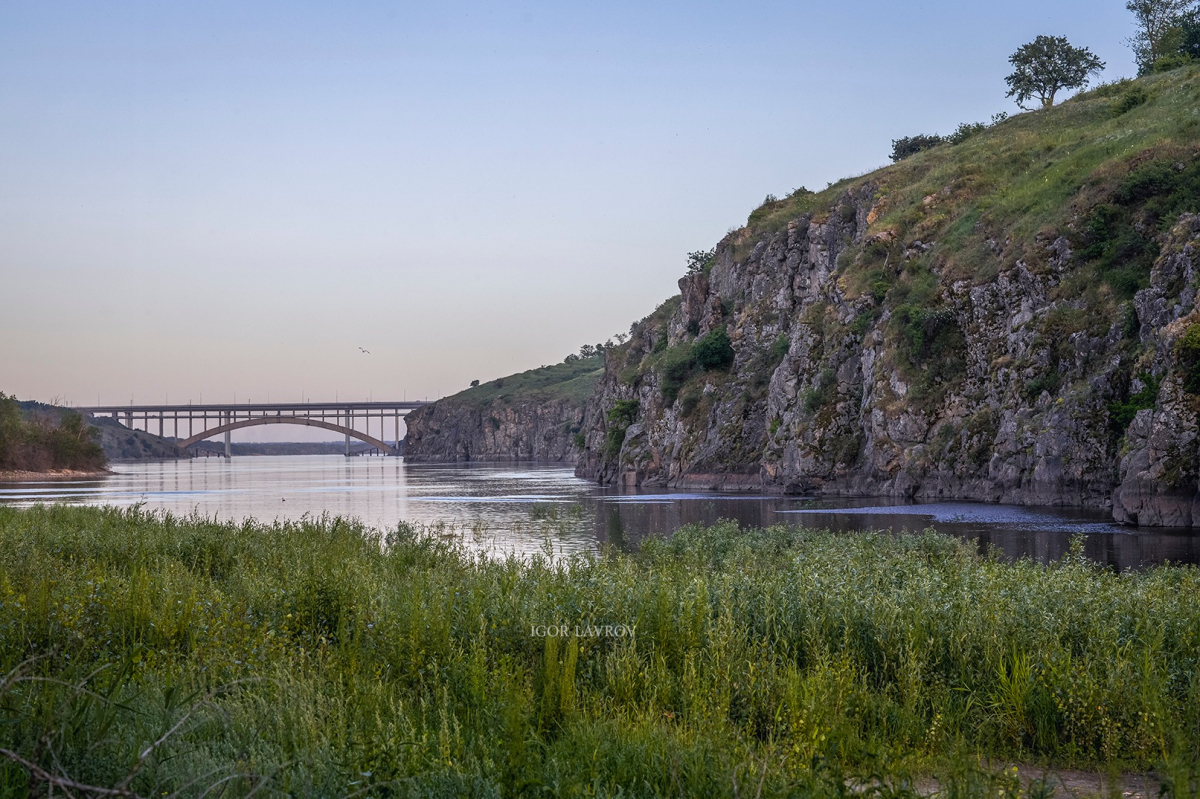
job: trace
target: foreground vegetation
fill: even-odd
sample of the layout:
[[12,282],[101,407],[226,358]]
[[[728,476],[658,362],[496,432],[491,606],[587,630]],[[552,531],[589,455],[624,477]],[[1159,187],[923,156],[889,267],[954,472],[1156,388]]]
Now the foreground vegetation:
[[64,470],[96,471],[104,468],[106,459],[98,442],[99,431],[88,425],[78,413],[66,409],[29,402],[30,408],[27,412],[16,399],[0,392],[0,472]]
[[[1200,758],[1200,570],[1170,566],[1117,576],[1075,554],[1051,566],[977,556],[972,546],[941,536],[838,535],[780,527],[744,533],[731,524],[687,529],[634,553],[565,561],[486,559],[449,540],[398,528],[383,539],[344,519],[240,526],[114,510],[55,507],[18,511],[0,508],[0,658],[3,668],[0,796],[30,796],[28,763],[86,784],[150,794],[246,794],[424,796],[725,796],[842,795],[911,796],[915,778],[936,778],[948,796],[1017,795],[1017,783],[1000,761],[1122,769],[1159,769],[1169,795],[1195,795],[1193,764]],[[532,625],[637,625],[633,637],[538,637]]]

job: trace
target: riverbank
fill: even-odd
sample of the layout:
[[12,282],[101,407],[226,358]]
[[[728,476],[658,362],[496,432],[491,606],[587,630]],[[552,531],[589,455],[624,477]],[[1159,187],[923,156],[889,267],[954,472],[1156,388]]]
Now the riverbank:
[[110,469],[93,470],[63,469],[59,470],[37,471],[0,471],[0,482],[32,482],[49,480],[60,481],[95,479],[110,476],[115,473]]
[[[685,528],[668,541],[651,541],[637,553],[565,560],[486,558],[403,525],[380,539],[356,523],[329,519],[270,525],[229,525],[128,512],[58,506],[19,511],[0,508],[0,667],[40,680],[5,682],[0,747],[91,785],[120,784],[152,741],[162,738],[129,784],[142,795],[172,791],[197,778],[246,792],[257,784],[294,795],[531,795],[549,792],[653,796],[840,795],[848,782],[889,786],[887,796],[911,795],[930,780],[957,795],[1018,795],[1014,776],[978,764],[1013,762],[1108,772],[1157,770],[1171,793],[1200,757],[1200,735],[1194,710],[1200,697],[1200,569],[1168,566],[1117,575],[1074,553],[1049,566],[979,557],[971,546],[943,536],[838,535],[781,527],[741,533],[733,524]],[[23,790],[21,768],[0,769],[8,790]]]

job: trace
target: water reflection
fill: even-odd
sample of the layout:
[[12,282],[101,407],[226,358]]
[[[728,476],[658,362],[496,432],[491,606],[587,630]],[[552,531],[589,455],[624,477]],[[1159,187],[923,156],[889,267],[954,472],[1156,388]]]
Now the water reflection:
[[729,519],[749,527],[784,523],[849,532],[868,530],[919,531],[930,527],[978,542],[982,551],[994,546],[1009,556],[1051,561],[1065,555],[1075,534],[1084,536],[1084,551],[1092,559],[1121,570],[1159,562],[1200,563],[1200,537],[1181,530],[1138,531],[1112,524],[1106,513],[949,502],[889,507],[874,500],[815,501],[811,498],[684,492],[618,492],[575,478],[571,470],[556,466],[454,465],[409,465],[397,458],[322,456],[214,458],[114,466],[117,473],[100,481],[0,483],[0,502],[24,507],[41,501],[128,506],[141,502],[146,508],[232,520],[254,517],[267,521],[325,514],[356,517],[383,530],[403,521],[434,527],[438,534],[459,538],[469,545],[497,552],[592,552],[605,543],[629,551],[648,535],[667,535],[685,524]]

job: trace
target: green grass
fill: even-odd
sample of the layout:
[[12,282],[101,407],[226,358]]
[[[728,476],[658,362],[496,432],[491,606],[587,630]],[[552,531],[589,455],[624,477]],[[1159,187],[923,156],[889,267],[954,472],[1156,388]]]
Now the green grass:
[[[0,746],[91,784],[116,785],[150,744],[182,719],[183,725],[146,759],[130,786],[144,796],[169,793],[198,778],[185,796],[227,777],[225,795],[380,796],[845,796],[851,778],[870,796],[914,796],[914,778],[932,774],[955,796],[1016,796],[1016,786],[980,767],[981,758],[1085,766],[1171,769],[1178,795],[1189,795],[1187,765],[1200,759],[1200,571],[1167,566],[1119,576],[1074,554],[1051,566],[981,557],[968,545],[943,536],[839,535],[780,527],[744,533],[731,524],[689,528],[634,553],[564,561],[485,559],[452,542],[402,527],[382,538],[347,520],[235,525],[111,510],[56,507],[0,511],[0,664],[6,673],[32,657],[21,680],[0,686]],[[538,624],[636,624],[634,638],[540,639],[529,632]],[[0,766],[0,796],[28,796],[23,769]]]
[[[902,240],[936,240],[941,246],[937,255],[949,269],[944,279],[989,279],[993,260],[985,240],[1009,241],[1003,259],[1011,263],[1020,258],[1039,264],[1046,257],[1037,239],[1042,234],[1069,234],[1076,217],[1110,201],[1128,175],[1149,160],[1190,165],[1200,138],[1200,70],[1191,67],[1086,92],[1053,108],[1018,115],[954,144],[942,145],[866,175],[840,182],[816,194],[805,194],[759,207],[751,216],[748,226],[735,234],[735,258],[748,253],[759,239],[785,229],[789,221],[810,213],[819,221],[839,215],[838,200],[846,190],[873,183],[880,204],[870,232],[888,231]],[[1194,193],[1184,203],[1167,202],[1169,191],[1160,198],[1144,198],[1149,204],[1170,205],[1170,213],[1197,209]],[[1111,276],[1121,293],[1127,292],[1131,275]],[[1107,269],[1096,268],[1107,279]]]
[[523,401],[549,401],[564,399],[582,406],[590,396],[595,385],[603,374],[604,358],[600,355],[531,370],[484,383],[446,398],[445,401],[482,408],[496,401],[518,402]]

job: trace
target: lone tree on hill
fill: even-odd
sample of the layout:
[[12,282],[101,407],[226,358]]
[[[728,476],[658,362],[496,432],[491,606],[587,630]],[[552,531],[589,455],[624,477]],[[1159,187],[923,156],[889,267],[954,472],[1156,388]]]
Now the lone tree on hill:
[[1026,110],[1025,102],[1031,98],[1039,100],[1044,108],[1052,106],[1058,91],[1085,87],[1092,74],[1102,71],[1105,65],[1096,55],[1086,48],[1073,48],[1065,37],[1055,37],[1042,35],[1018,49],[1009,59],[1015,68],[1014,72],[1005,78],[1010,90],[1006,96],[1016,96],[1017,105]]

